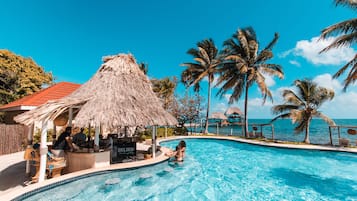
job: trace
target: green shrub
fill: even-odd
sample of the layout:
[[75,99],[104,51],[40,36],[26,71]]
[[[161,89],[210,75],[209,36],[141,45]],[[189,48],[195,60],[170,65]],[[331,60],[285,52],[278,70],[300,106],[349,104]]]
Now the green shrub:
[[[41,129],[39,129],[37,128],[35,133],[34,134],[33,139],[33,143],[40,143],[41,139]],[[47,142],[51,142],[53,141],[52,137],[53,129],[49,129],[47,132]]]
[[176,127],[174,130],[174,134],[177,135],[187,135],[188,131],[186,127]]

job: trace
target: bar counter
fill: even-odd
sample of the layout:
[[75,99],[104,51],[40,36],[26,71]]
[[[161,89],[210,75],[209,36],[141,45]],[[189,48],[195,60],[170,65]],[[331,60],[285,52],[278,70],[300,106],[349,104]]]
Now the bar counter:
[[108,150],[97,152],[89,151],[88,153],[88,150],[82,150],[84,151],[78,150],[80,151],[71,152],[67,152],[66,155],[67,163],[66,172],[69,173],[86,169],[93,168],[106,167],[110,166],[110,150]]

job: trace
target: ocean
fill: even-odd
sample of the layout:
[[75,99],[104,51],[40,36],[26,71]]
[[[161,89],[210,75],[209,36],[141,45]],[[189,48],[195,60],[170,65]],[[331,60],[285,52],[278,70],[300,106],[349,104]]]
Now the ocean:
[[[297,134],[294,133],[294,127],[298,125],[293,125],[290,119],[279,119],[272,123],[274,128],[274,139],[288,141],[301,142],[304,140],[305,132]],[[327,123],[320,119],[313,119],[310,126],[310,144],[330,144],[329,127]],[[241,126],[234,125],[232,126],[226,126],[218,127],[218,133],[221,135],[225,135],[242,136],[242,130]],[[340,137],[350,139],[350,144],[356,146],[357,141],[357,135],[349,135],[346,131],[350,128],[340,128]],[[336,125],[345,126],[357,126],[357,119],[334,119]],[[270,119],[249,119],[249,124],[269,124]],[[271,126],[263,126],[263,134],[266,138],[271,139],[272,135]],[[338,144],[338,129],[332,129],[332,134],[333,144],[336,145]],[[209,133],[217,133],[217,126],[213,125],[209,125]],[[198,132],[204,129],[197,127],[192,130]],[[249,131],[252,132],[252,127],[249,125]],[[258,126],[258,132],[260,132],[260,126]],[[353,129],[357,130],[357,128]]]

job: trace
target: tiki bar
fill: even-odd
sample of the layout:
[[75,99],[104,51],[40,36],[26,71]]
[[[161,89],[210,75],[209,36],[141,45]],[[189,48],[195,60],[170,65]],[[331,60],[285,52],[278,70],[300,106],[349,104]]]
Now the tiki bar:
[[[57,100],[49,101],[35,109],[16,116],[14,120],[19,123],[26,125],[30,128],[28,134],[29,142],[28,149],[25,153],[25,157],[28,161],[26,171],[29,172],[30,165],[29,160],[33,160],[34,156],[30,152],[33,148],[32,139],[35,122],[41,122],[42,128],[36,167],[37,171],[36,178],[40,182],[44,181],[46,172],[50,171],[53,177],[59,176],[63,171],[67,173],[92,168],[110,166],[110,164],[129,161],[133,158],[144,158],[143,154],[140,154],[141,147],[137,147],[138,138],[137,133],[143,129],[150,129],[152,133],[149,150],[157,150],[156,139],[157,126],[177,125],[177,120],[170,114],[164,110],[160,101],[152,90],[150,81],[139,68],[133,56],[125,54],[103,57],[103,63],[93,77],[69,95]],[[65,140],[69,147],[64,150],[57,150],[55,146],[62,137],[56,133],[57,126],[68,127],[68,135]],[[75,127],[86,131],[87,135],[85,142],[78,146],[71,141],[76,139],[70,135]],[[47,142],[47,134],[49,129],[53,129],[52,137],[55,141],[51,144]],[[49,151],[55,156],[57,160],[49,162],[48,155]],[[156,151],[151,151],[151,157],[155,158]],[[48,126],[53,121],[53,128]]]

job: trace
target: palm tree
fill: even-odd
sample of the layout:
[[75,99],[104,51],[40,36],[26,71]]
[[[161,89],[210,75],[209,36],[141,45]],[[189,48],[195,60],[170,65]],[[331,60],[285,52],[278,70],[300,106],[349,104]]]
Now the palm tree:
[[272,100],[272,95],[265,82],[265,74],[273,76],[277,76],[282,79],[284,76],[281,66],[276,64],[269,64],[265,62],[273,57],[272,49],[278,39],[278,35],[276,32],[273,40],[263,49],[259,52],[259,46],[255,32],[252,27],[242,29],[238,29],[234,36],[223,43],[225,47],[222,54],[225,55],[224,63],[220,69],[221,75],[218,81],[218,84],[223,84],[218,93],[222,96],[230,90],[234,90],[229,100],[230,104],[238,100],[241,96],[243,92],[245,92],[244,113],[244,129],[243,129],[245,137],[247,137],[248,125],[248,89],[255,83],[257,84],[263,96],[263,103],[265,103],[267,97]]
[[186,85],[186,87],[194,86],[194,90],[197,92],[200,87],[199,82],[203,80],[206,76],[208,79],[208,100],[204,133],[208,133],[208,119],[210,107],[211,89],[211,85],[214,80],[214,76],[217,70],[217,66],[221,65],[221,62],[217,47],[215,45],[212,39],[206,39],[202,41],[197,43],[197,49],[193,48],[189,49],[187,53],[194,57],[195,63],[184,63],[180,65],[188,67],[182,72],[181,78],[182,82]]
[[305,129],[305,136],[304,143],[310,143],[309,138],[309,131],[310,123],[313,117],[317,117],[321,118],[326,122],[331,125],[335,125],[334,121],[319,111],[318,109],[324,102],[328,100],[332,100],[334,96],[334,91],[323,87],[319,87],[317,84],[310,80],[305,79],[303,80],[297,80],[293,83],[297,89],[297,92],[292,91],[294,90],[287,89],[283,91],[283,97],[286,103],[279,105],[277,105],[272,108],[273,112],[274,113],[279,115],[272,120],[273,121],[279,118],[291,118],[293,123],[299,123],[294,129],[296,133],[302,133]]
[[[323,29],[320,38],[325,39],[336,34],[340,34],[330,45],[323,49],[320,53],[325,52],[333,48],[337,48],[345,46],[349,46],[357,41],[357,18],[352,19],[340,22]],[[357,78],[357,53],[353,59],[346,64],[341,68],[334,74],[333,78],[337,78],[341,76],[350,66],[351,68],[347,76],[344,81],[344,92],[350,84],[355,82]],[[357,7],[357,2],[349,0],[333,0],[337,5],[341,5],[350,7],[355,10]]]
[[174,98],[174,93],[176,88],[177,82],[177,78],[175,77],[172,79],[171,79],[167,77],[159,80],[155,79],[153,79],[151,80],[153,88],[153,90],[157,95],[163,102],[163,108],[166,110],[168,110],[170,105],[172,102]]

